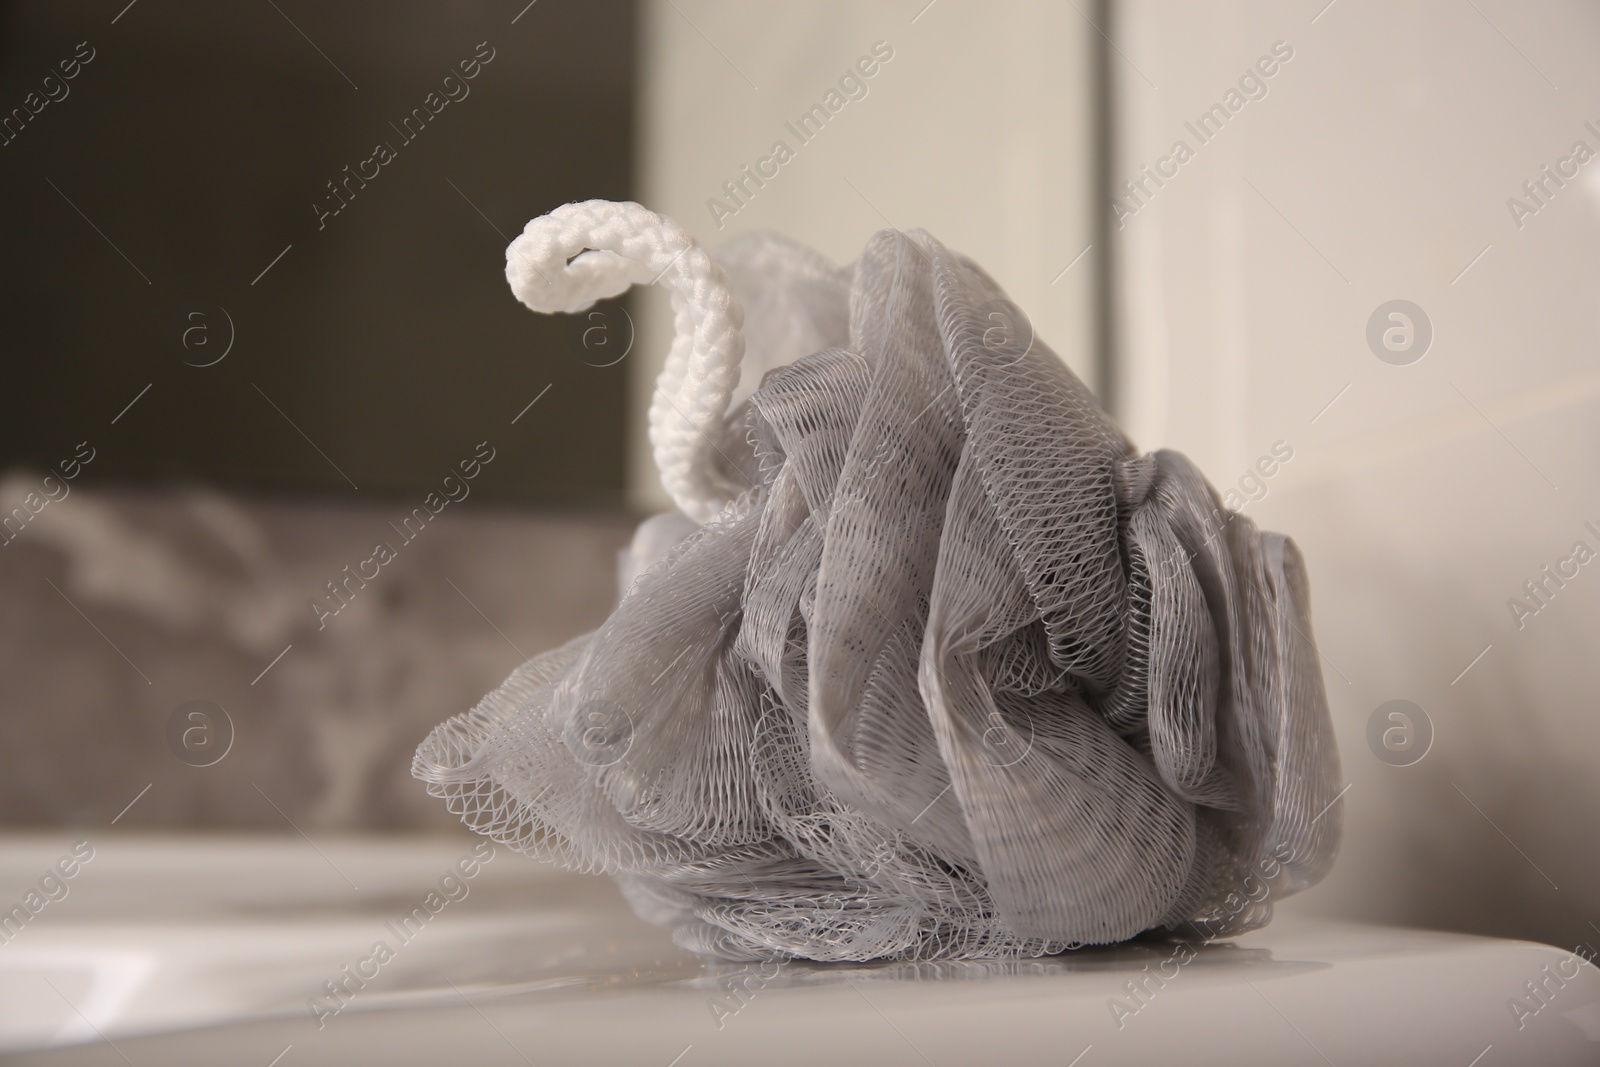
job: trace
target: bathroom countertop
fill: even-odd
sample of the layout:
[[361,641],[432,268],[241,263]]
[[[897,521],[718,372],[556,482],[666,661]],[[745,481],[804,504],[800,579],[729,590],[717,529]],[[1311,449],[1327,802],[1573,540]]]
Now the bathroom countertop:
[[738,965],[705,962],[674,948],[666,932],[635,919],[609,880],[562,873],[524,858],[467,837],[160,836],[98,832],[0,836],[0,911],[32,905],[30,918],[0,929],[0,1062],[11,1064],[237,1064],[284,1067],[312,1064],[636,1064],[642,1067],[811,1063],[953,1065],[995,1062],[1081,1067],[1116,1064],[1559,1064],[1600,1063],[1600,972],[1561,949],[1525,942],[1348,924],[1297,914],[1291,901],[1269,927],[1224,944],[1142,943],[1006,964]]

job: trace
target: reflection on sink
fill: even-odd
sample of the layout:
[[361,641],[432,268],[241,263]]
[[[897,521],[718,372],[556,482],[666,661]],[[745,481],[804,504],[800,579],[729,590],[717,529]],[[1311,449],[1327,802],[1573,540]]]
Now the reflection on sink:
[[0,955],[0,1003],[6,1004],[7,1018],[4,1048],[65,1045],[97,1040],[107,1028],[114,1028],[157,965],[154,953],[83,948],[9,948]]
[[[1145,1063],[1176,1055],[1193,1063],[1470,1063],[1594,1063],[1600,1046],[1600,976],[1587,963],[1520,1027],[1507,1002],[1570,956],[1543,945],[1316,921],[1287,910],[1270,927],[1232,942],[1187,945],[1151,939],[1035,960],[885,964],[731,964],[700,960],[674,947],[666,931],[635,919],[608,879],[565,874],[471,838],[178,838],[110,835],[65,897],[0,948],[0,1052],[8,1063],[254,1064],[460,1062],[625,1062],[652,1064],[861,1062],[957,1064],[990,1060],[1002,1051],[1012,1063]],[[0,856],[0,900],[34,880],[60,849],[58,839],[9,837]]]

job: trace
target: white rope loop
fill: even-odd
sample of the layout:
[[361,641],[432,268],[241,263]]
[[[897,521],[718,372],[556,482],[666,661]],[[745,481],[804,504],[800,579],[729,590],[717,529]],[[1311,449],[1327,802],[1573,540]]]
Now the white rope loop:
[[668,288],[674,312],[675,335],[649,408],[649,435],[663,488],[686,515],[704,524],[734,496],[734,487],[718,474],[711,458],[744,351],[743,311],[732,292],[729,277],[679,224],[636,203],[593,200],[563,206],[531,221],[507,249],[506,275],[513,292],[527,307],[540,312],[582,312],[599,300],[619,295],[632,285],[658,282]]

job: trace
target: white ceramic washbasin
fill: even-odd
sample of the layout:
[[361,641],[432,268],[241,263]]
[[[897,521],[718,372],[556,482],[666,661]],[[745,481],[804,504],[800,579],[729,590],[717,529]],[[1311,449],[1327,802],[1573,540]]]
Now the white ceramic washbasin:
[[[1009,965],[737,966],[708,963],[675,949],[665,932],[636,920],[607,879],[568,875],[502,850],[466,879],[478,840],[469,838],[158,837],[94,833],[93,858],[49,889],[55,896],[0,945],[0,1061],[11,1064],[245,1065],[295,1067],[307,1064],[636,1064],[642,1067],[697,1067],[708,1064],[1043,1064],[1084,1067],[1112,1064],[1447,1064],[1457,1066],[1600,1063],[1600,973],[1561,950],[1535,944],[1297,918],[1290,903],[1270,927],[1235,941],[1184,949],[1146,943]],[[0,908],[20,901],[73,846],[74,836],[0,836]],[[1545,983],[1542,1002],[1528,994],[1529,981]]]

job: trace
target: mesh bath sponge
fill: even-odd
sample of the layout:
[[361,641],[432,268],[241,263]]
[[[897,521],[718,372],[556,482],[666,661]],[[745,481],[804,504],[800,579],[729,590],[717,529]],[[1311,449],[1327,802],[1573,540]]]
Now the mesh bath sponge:
[[507,276],[516,295],[534,310],[577,312],[636,283],[662,282],[672,297],[677,331],[650,408],[650,435],[664,486],[683,513],[646,521],[624,563],[625,596],[599,630],[526,662],[472,711],[443,723],[418,750],[413,771],[477,832],[572,869],[613,875],[641,916],[672,925],[681,946],[726,958],[845,960],[1034,956],[1168,928],[1223,937],[1265,924],[1274,899],[1317,882],[1330,868],[1339,839],[1338,764],[1311,628],[1305,570],[1293,542],[1227,510],[1197,469],[1178,452],[1138,453],[988,275],[923,232],[879,232],[848,270],[775,236],[747,237],[713,258],[675,224],[634,204],[588,201],[536,218],[508,249]]

